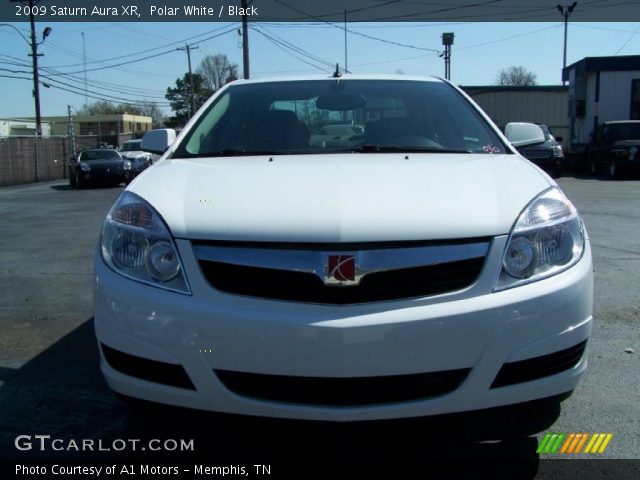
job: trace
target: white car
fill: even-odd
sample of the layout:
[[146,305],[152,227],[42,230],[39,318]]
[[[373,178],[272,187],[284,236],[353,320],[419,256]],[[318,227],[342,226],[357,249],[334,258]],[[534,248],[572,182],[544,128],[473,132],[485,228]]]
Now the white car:
[[123,158],[132,162],[134,176],[140,173],[153,164],[152,154],[141,150],[141,139],[131,140],[123,142],[117,149]]
[[[593,287],[591,251],[585,227],[576,209],[550,177],[517,153],[513,145],[538,144],[544,135],[538,126],[526,124],[512,130],[512,145],[473,101],[455,86],[438,78],[353,76],[237,81],[222,88],[201,108],[177,138],[172,129],[147,132],[141,148],[164,155],[152,170],[134,180],[116,201],[105,221],[95,259],[95,327],[101,354],[101,369],[112,389],[126,396],[199,409],[263,416],[342,421],[410,417],[470,411],[546,398],[559,400],[576,387],[587,366],[586,346],[591,332]],[[330,143],[314,141],[328,124],[364,125],[363,135]]]

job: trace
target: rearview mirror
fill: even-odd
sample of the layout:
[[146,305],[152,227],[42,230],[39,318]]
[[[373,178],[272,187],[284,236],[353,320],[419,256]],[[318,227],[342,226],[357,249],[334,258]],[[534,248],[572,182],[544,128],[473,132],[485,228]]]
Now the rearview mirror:
[[159,129],[155,130],[152,130],[148,132],[143,136],[140,149],[144,151],[161,155],[172,145],[176,138],[176,131],[173,129]]
[[345,111],[354,110],[358,108],[364,108],[366,101],[362,96],[345,93],[330,93],[318,97],[316,101],[316,108],[332,111]]
[[518,122],[507,123],[505,127],[505,135],[514,147],[518,147],[536,144],[545,142],[545,136],[541,127],[535,124]]

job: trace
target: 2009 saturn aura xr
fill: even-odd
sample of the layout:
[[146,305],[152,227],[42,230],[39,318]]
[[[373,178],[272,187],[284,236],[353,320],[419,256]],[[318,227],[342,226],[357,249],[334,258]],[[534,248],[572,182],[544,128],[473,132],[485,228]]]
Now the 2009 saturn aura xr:
[[216,93],[177,136],[172,129],[147,132],[142,149],[163,155],[159,162],[128,186],[107,214],[95,258],[95,322],[103,372],[112,389],[126,396],[199,409],[264,416],[343,421],[418,416],[477,410],[567,394],[575,388],[587,365],[585,350],[592,326],[592,260],[587,231],[575,207],[549,176],[518,154],[514,146],[539,143],[544,134],[535,124],[515,124],[508,140],[474,102],[452,84],[436,78],[337,76],[329,78],[297,78],[233,82]]

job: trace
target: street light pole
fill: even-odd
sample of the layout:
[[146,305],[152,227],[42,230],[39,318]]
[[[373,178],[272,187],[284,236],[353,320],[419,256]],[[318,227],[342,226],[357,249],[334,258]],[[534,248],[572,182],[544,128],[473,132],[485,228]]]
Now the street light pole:
[[[566,67],[567,49],[567,39],[568,23],[568,19],[570,15],[574,10],[578,3],[579,2],[574,2],[569,6],[562,6],[558,4],[557,7],[558,10],[564,18],[564,38],[563,61],[563,72]],[[567,83],[564,79],[564,73],[562,76],[562,81],[563,85]]]

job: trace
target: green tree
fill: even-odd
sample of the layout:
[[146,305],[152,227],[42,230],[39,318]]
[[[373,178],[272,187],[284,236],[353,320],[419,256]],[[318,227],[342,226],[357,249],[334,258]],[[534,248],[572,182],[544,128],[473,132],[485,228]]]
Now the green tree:
[[[166,120],[165,125],[172,127],[183,127],[190,118],[190,110],[191,94],[189,78],[189,74],[185,73],[183,77],[176,80],[175,88],[168,87],[165,96],[169,103],[175,115]],[[212,90],[206,86],[205,81],[202,75],[196,73],[192,75],[194,86],[195,107],[198,108],[213,94]]]

